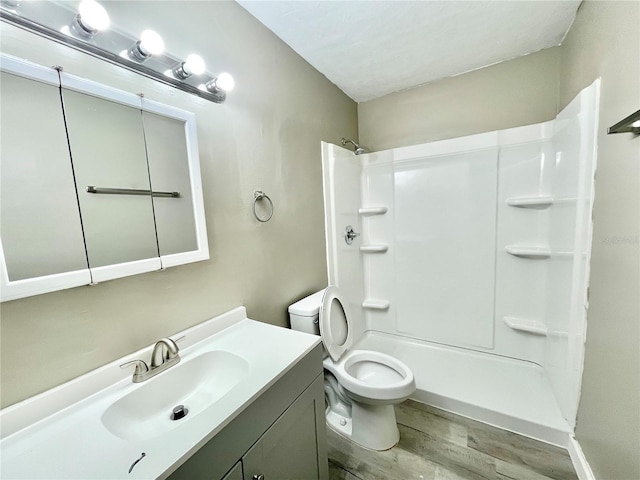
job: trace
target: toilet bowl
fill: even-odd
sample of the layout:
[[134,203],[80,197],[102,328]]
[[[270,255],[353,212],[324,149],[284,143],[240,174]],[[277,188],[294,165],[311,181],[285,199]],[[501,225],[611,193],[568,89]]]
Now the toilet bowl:
[[365,403],[374,404],[391,403],[397,403],[407,398],[415,391],[415,383],[412,373],[406,365],[390,355],[368,350],[354,350],[337,364],[328,358],[324,359],[323,364],[325,368],[334,374],[349,396]]
[[[321,335],[326,354],[323,363],[325,374],[325,389],[328,393],[329,405],[326,411],[327,424],[334,430],[362,446],[375,450],[386,450],[397,444],[399,436],[393,405],[402,402],[415,391],[415,380],[412,372],[404,363],[389,355],[374,351],[351,349],[354,342],[348,305],[337,288],[332,286],[309,296],[290,306],[289,311],[292,329]],[[345,401],[352,403],[345,406]]]

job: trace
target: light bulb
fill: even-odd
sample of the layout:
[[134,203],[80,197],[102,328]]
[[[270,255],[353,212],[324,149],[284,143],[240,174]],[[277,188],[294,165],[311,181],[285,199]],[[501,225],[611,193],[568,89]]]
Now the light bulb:
[[174,66],[172,70],[169,71],[171,75],[178,80],[185,80],[193,75],[201,75],[205,70],[205,64],[203,59],[198,55],[194,54],[190,54],[184,62],[181,62]]
[[109,27],[110,21],[108,14],[104,7],[94,0],[83,0],[79,6],[79,10],[80,20],[84,26],[93,31],[99,31],[107,29]]
[[185,72],[189,75],[200,75],[205,72],[205,63],[203,59],[199,55],[195,54],[189,54],[186,59],[182,66]]
[[235,83],[232,76],[228,73],[224,72],[217,77],[211,80],[205,84],[199,86],[198,88],[203,91],[207,91],[214,94],[220,94],[221,91],[228,92],[232,90]]
[[164,42],[159,34],[152,30],[146,30],[142,32],[140,37],[139,46],[140,51],[146,56],[159,55],[164,51]]
[[631,125],[631,127],[636,128],[640,128],[640,120],[638,120],[634,122]]
[[94,0],[83,0],[80,4],[78,10],[79,12],[71,24],[60,30],[65,34],[70,34],[78,38],[85,40],[90,40],[101,30],[107,29],[110,23],[108,14],[104,8]]
[[164,43],[159,34],[152,30],[144,30],[142,33],[138,41],[126,51],[126,55],[132,60],[142,63],[146,61],[152,56],[161,54],[164,50]]
[[227,92],[231,91],[234,87],[235,83],[233,77],[228,73],[224,72],[219,75],[216,80],[215,83],[218,88]]

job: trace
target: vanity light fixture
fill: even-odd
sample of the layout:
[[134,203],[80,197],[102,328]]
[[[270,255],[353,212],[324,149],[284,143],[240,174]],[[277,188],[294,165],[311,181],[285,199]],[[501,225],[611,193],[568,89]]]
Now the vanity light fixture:
[[153,56],[162,54],[164,51],[164,42],[161,36],[155,31],[147,29],[143,31],[138,41],[128,49],[127,53],[130,59],[137,61],[141,63],[146,61]]
[[76,11],[72,2],[56,0],[30,1],[15,0],[0,0],[0,20],[35,34],[64,45],[188,93],[216,103],[223,103],[234,84],[233,78],[227,72],[217,76],[207,72],[203,58],[195,54],[191,54],[185,59],[172,55],[164,50],[164,42],[159,34],[152,30],[146,30],[137,38],[110,24],[109,16],[105,8],[95,0],[83,0]]
[[72,22],[67,28],[63,28],[63,33],[70,33],[79,38],[88,40],[94,37],[100,31],[105,30],[109,27],[110,21],[108,14],[104,7],[94,0],[84,0],[79,4],[78,13]]
[[204,60],[199,55],[195,54],[191,54],[187,56],[185,61],[180,63],[174,67],[171,71],[174,77],[180,80],[184,80],[188,78],[192,75],[202,75],[206,69]]
[[204,84],[199,87],[202,91],[203,89],[212,93],[227,92],[231,91],[234,87],[235,83],[233,77],[229,73],[223,72],[217,77]]

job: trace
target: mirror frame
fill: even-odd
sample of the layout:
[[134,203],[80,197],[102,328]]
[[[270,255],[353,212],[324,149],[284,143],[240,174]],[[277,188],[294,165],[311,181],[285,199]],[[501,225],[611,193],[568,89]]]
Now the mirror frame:
[[124,105],[184,122],[191,191],[192,208],[194,213],[197,248],[195,250],[123,263],[79,270],[14,281],[9,279],[1,237],[0,241],[0,301],[7,301],[80,286],[93,284],[122,277],[155,271],[170,267],[210,259],[209,252],[199,158],[196,121],[196,117],[194,113],[147,99],[140,95],[133,94],[73,75],[11,56],[0,52],[0,70],[29,79],[87,94]]

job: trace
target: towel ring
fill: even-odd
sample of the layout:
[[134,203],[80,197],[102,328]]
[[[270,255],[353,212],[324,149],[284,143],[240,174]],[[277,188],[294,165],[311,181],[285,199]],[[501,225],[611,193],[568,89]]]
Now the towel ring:
[[[263,223],[267,222],[272,218],[274,211],[273,203],[269,196],[262,191],[258,190],[254,192],[254,198],[252,208],[253,213],[255,217],[258,221]],[[269,205],[270,214],[266,218],[262,218],[257,214],[256,210],[256,206],[257,202],[262,200],[266,199]]]

